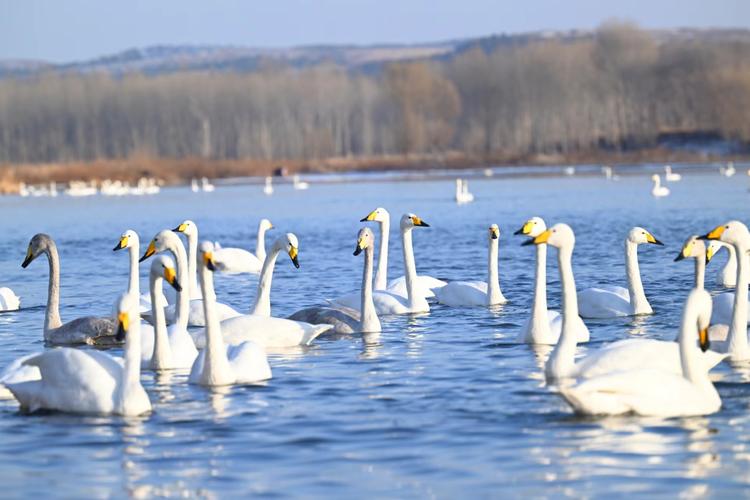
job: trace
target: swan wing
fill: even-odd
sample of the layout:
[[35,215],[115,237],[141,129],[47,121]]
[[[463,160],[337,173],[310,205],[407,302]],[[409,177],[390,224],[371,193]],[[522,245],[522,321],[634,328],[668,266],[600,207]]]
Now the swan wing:
[[487,283],[482,281],[452,281],[441,287],[435,288],[433,292],[438,302],[445,305],[452,306],[487,306]]
[[[266,348],[271,347],[290,347],[302,345],[308,345],[319,335],[333,328],[333,326],[325,324],[317,325],[280,318],[251,315],[244,315],[221,321],[221,328],[225,344],[234,345],[250,340]],[[197,347],[202,349],[205,345],[205,329],[191,333]]]
[[236,383],[253,383],[265,380],[272,379],[272,374],[265,350],[255,342],[246,341],[234,346],[228,346],[227,351],[227,356],[232,370],[235,376]]
[[81,317],[64,324],[57,328],[45,332],[45,341],[50,344],[55,345],[87,344],[92,345],[113,345],[118,343],[115,339],[115,331],[113,319],[108,317],[90,317]]
[[360,312],[349,308],[339,308],[315,306],[300,310],[289,316],[287,319],[304,322],[312,324],[328,324],[333,325],[333,332],[341,334],[350,334],[359,330],[360,324]]
[[0,287],[0,311],[14,311],[19,309],[20,305],[20,299],[10,288],[6,287]]
[[586,318],[602,319],[616,317],[632,315],[632,311],[627,290],[620,287],[598,287],[585,289],[578,293],[579,312],[581,317]]
[[244,249],[231,247],[227,248],[223,248],[214,251],[213,258],[217,271],[227,274],[250,273],[258,273],[261,271],[263,262],[252,253]]
[[25,361],[32,357],[37,355],[37,353],[33,353],[16,359],[7,366],[0,374],[0,400],[7,399],[13,399],[12,393],[6,388],[6,384],[11,384],[40,379],[41,375],[38,367],[26,364]]

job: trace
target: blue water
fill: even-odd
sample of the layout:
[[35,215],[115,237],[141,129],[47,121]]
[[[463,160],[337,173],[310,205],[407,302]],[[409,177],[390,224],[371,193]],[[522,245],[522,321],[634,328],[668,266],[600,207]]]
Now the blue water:
[[[656,314],[646,318],[588,322],[593,342],[579,351],[632,335],[674,339],[681,307],[692,282],[692,261],[672,262],[685,238],[733,218],[750,221],[748,183],[744,175],[726,179],[715,173],[688,173],[666,199],[652,199],[647,175],[607,182],[603,178],[485,179],[470,182],[477,202],[457,208],[451,181],[313,184],[307,192],[280,185],[272,197],[263,196],[258,186],[219,187],[215,193],[192,193],[187,189],[167,189],[153,198],[1,198],[0,285],[11,286],[22,298],[24,310],[0,315],[0,367],[26,352],[40,351],[48,268],[42,259],[21,270],[28,240],[35,232],[49,232],[57,241],[62,262],[62,319],[85,314],[109,314],[115,297],[127,284],[127,256],[110,251],[122,231],[132,227],[146,243],[159,229],[174,227],[186,217],[196,221],[203,237],[231,246],[253,247],[258,218],[268,216],[277,228],[269,237],[291,230],[300,237],[300,270],[281,257],[277,265],[272,297],[274,315],[284,315],[358,287],[363,259],[352,256],[360,219],[377,206],[385,206],[396,220],[405,211],[415,212],[432,225],[414,232],[418,272],[451,279],[485,278],[486,228],[493,221],[501,226],[500,273],[502,290],[511,303],[495,310],[434,307],[428,315],[383,318],[383,333],[377,337],[321,338],[309,349],[270,355],[274,377],[267,385],[239,387],[214,392],[186,384],[186,373],[141,376],[155,411],[144,418],[86,417],[58,414],[22,415],[14,402],[0,402],[0,477],[4,496],[54,495],[69,497],[180,495],[235,496],[440,497],[598,496],[636,493],[673,498],[679,495],[742,496],[750,489],[750,365],[720,366],[714,373],[724,406],[719,413],[704,418],[648,419],[633,417],[586,419],[574,416],[561,398],[545,386],[540,370],[548,350],[512,343],[530,308],[534,251],[511,234],[531,215],[569,223],[577,233],[574,263],[578,287],[625,283],[622,239],[632,225],[643,225],[667,245],[640,247],[642,279]],[[254,277],[218,277],[217,291],[221,300],[246,311],[254,294]],[[550,307],[559,308],[559,283],[553,252],[548,271]],[[395,226],[391,238],[391,277],[402,274],[400,244]],[[708,266],[707,285],[713,288],[723,254]]]

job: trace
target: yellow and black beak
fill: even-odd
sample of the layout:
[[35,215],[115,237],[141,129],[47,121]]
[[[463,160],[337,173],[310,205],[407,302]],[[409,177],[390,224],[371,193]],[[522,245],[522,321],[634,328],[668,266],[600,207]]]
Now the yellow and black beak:
[[214,262],[213,260],[213,256],[212,252],[205,252],[204,251],[203,256],[204,263],[208,270],[212,271],[212,272],[216,271],[216,267]]
[[716,252],[712,246],[708,245],[706,249],[706,263],[708,264],[712,259]]
[[155,246],[155,242],[156,241],[152,240],[147,248],[147,249],[143,255],[139,260],[139,262],[142,262],[151,256],[155,254],[156,250]]
[[27,249],[26,257],[25,258],[21,265],[23,267],[21,268],[25,268],[34,260],[35,256],[33,254],[32,249],[30,244]]
[[376,211],[373,211],[368,214],[368,215],[361,219],[360,218],[360,222],[370,221],[374,221],[376,216]]
[[543,232],[534,238],[530,238],[526,241],[522,243],[522,246],[533,245],[531,244],[537,245],[547,243],[548,240],[551,234],[551,230],[548,229]]
[[699,239],[708,240],[719,240],[722,235],[726,229],[726,225],[721,225],[716,227],[711,231],[705,235],[699,237]]
[[533,226],[533,222],[531,221],[527,221],[520,229],[515,232],[514,231],[514,235],[529,235]]
[[414,226],[423,227],[430,227],[428,223],[427,223],[417,216],[416,215],[411,217]]
[[298,251],[297,247],[293,246],[291,246],[288,252],[288,253],[295,268],[299,268],[300,266],[298,259]]
[[674,260],[675,262],[680,261],[691,256],[692,250],[693,242],[686,244]]
[[663,246],[665,245],[660,241],[655,238],[652,234],[647,232],[646,235],[646,239],[648,243]]
[[494,228],[490,228],[490,235],[491,239],[498,239],[500,234],[499,230],[500,229],[492,227]]
[[122,236],[117,245],[113,248],[113,251],[116,251],[121,250],[127,247],[128,241],[128,237],[126,236]]
[[181,292],[182,288],[176,277],[176,272],[174,268],[169,267],[165,267],[164,272],[164,278],[177,292]]
[[357,242],[357,245],[353,253],[354,256],[358,256],[366,247],[367,246],[364,240],[360,238]]
[[187,224],[183,223],[182,223],[175,228],[171,230],[174,232],[177,232],[184,233],[187,228]]
[[707,351],[710,347],[710,341],[708,332],[708,328],[704,328],[699,330],[699,346],[703,352]]
[[118,342],[124,342],[129,326],[129,321],[130,321],[128,313],[124,312],[120,312],[118,316],[118,322],[115,339]]

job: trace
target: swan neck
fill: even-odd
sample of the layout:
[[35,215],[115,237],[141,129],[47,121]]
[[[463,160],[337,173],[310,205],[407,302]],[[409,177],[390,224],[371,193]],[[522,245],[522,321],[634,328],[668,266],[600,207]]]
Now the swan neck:
[[387,217],[380,222],[380,240],[377,271],[375,277],[374,290],[385,290],[387,287],[387,275],[388,255],[390,224],[390,219]]
[[695,288],[704,289],[705,285],[705,277],[706,259],[705,252],[700,252],[700,255],[695,258],[695,279],[694,277]]
[[375,309],[373,298],[373,284],[372,280],[373,268],[373,248],[369,246],[365,249],[361,293],[361,323],[360,327],[362,332],[379,332],[381,328],[380,322]]
[[139,245],[129,246],[129,259],[130,265],[129,272],[128,293],[137,297],[140,295],[139,277],[139,256],[140,250]]
[[281,250],[278,248],[274,248],[271,253],[267,255],[264,261],[257,289],[256,298],[253,306],[250,314],[268,317],[271,317],[271,309],[270,296],[273,274],[277,258]]
[[415,308],[417,296],[415,288],[416,280],[417,276],[412,241],[412,228],[402,228],[402,237],[403,257],[405,269],[405,276],[408,301],[411,308]]
[[123,404],[128,398],[128,393],[131,389],[140,385],[141,346],[141,332],[140,319],[136,309],[136,314],[131,314],[131,325],[127,332],[124,349],[124,380],[123,391],[121,395]]
[[212,274],[205,266],[201,266],[201,288],[203,299],[203,308],[206,325],[205,329],[206,341],[202,379],[207,385],[223,385],[230,382],[227,379],[229,372],[229,364],[220,324],[216,310],[216,298]]
[[563,247],[558,250],[558,263],[562,288],[562,311],[563,315],[561,335],[548,361],[548,365],[554,367],[553,378],[564,378],[572,375],[575,365],[574,359],[577,341],[576,328],[579,320],[578,315],[578,306],[575,282],[572,269],[572,248]]
[[48,297],[45,319],[44,329],[47,331],[60,327],[62,324],[59,311],[60,275],[60,271],[59,256],[56,247],[53,242],[45,252],[48,258],[49,268]]
[[265,261],[266,256],[265,243],[265,237],[266,229],[264,225],[260,225],[258,229],[255,254],[258,260]]
[[489,306],[490,305],[500,303],[503,297],[500,289],[498,268],[499,246],[499,238],[489,238],[488,253],[487,296]]
[[197,256],[198,236],[197,232],[191,232],[187,234],[188,246],[188,260],[187,264],[189,276],[189,298],[199,298],[199,289],[197,281]]
[[626,259],[626,269],[631,309],[633,314],[650,314],[652,310],[644,291],[639,268],[638,256],[637,251],[638,245],[626,239],[625,247]]
[[160,276],[150,275],[149,287],[151,300],[152,314],[154,321],[154,343],[153,352],[151,356],[151,364],[153,368],[164,368],[168,366],[171,356],[171,351],[168,338],[164,309],[160,303],[160,299],[163,294],[162,289],[164,280]]
[[745,242],[741,242],[734,245],[737,255],[743,257],[738,259],[737,266],[737,272],[736,287],[734,297],[734,305],[731,324],[728,336],[730,356],[744,359],[750,355],[748,347],[747,327],[748,309],[748,283],[750,279],[750,270],[748,267],[749,262],[746,253],[749,248]]
[[549,338],[550,334],[549,322],[547,312],[546,273],[546,268],[547,252],[548,246],[545,244],[540,244],[536,246],[536,260],[535,271],[534,294],[532,309],[532,317],[529,325],[530,329],[527,333],[527,340],[533,340],[544,339]]
[[188,320],[190,293],[187,278],[189,272],[187,259],[184,246],[178,237],[176,244],[168,247],[174,256],[177,266],[178,280],[183,286],[181,291],[177,293],[177,300],[176,315],[174,323],[185,329],[187,328]]

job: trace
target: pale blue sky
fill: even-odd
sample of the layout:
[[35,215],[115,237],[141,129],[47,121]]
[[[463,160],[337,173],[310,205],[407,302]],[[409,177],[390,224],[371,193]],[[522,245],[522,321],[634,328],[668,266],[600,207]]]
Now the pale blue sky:
[[592,28],[611,18],[633,21],[644,27],[750,27],[750,0],[556,0],[268,0],[0,0],[0,59],[41,59],[60,62],[86,59],[131,48],[159,44],[210,44],[276,47],[315,44],[368,44],[376,42],[414,43],[501,33],[512,33],[547,29]]

